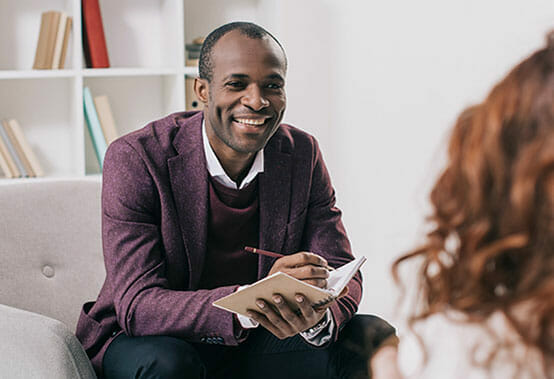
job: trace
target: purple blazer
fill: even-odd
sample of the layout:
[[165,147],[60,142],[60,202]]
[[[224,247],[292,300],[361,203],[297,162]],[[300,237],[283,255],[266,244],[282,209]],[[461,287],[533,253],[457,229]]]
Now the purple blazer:
[[[76,334],[92,361],[95,370],[101,375],[103,355],[111,340],[121,332],[130,336],[161,335],[173,336],[192,342],[201,342],[207,337],[217,337],[226,345],[237,345],[246,338],[235,334],[232,314],[212,306],[212,302],[235,291],[238,286],[229,286],[208,290],[198,290],[206,249],[208,216],[208,176],[201,134],[203,112],[185,112],[170,115],[116,140],[108,148],[104,162],[102,197],[102,233],[106,278],[97,300],[84,304],[77,327]],[[304,250],[320,254],[333,266],[340,266],[352,260],[351,249],[341,219],[341,213],[335,206],[334,190],[316,141],[311,135],[283,123],[264,149],[264,172],[259,175],[260,226],[259,248],[289,254]],[[336,324],[334,340],[341,325],[350,319],[357,309],[361,296],[361,277],[360,273],[350,282],[348,295],[332,305],[331,310]],[[265,277],[271,268],[274,258],[259,256],[258,278]]]

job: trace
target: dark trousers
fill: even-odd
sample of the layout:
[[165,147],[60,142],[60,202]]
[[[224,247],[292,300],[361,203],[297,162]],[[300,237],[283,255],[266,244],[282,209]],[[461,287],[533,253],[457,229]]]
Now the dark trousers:
[[367,369],[369,359],[381,342],[395,333],[394,328],[385,321],[375,316],[365,315],[355,315],[340,332],[338,341],[325,348],[317,348],[308,344],[299,336],[279,340],[262,327],[253,330],[247,340],[239,346],[226,346],[190,343],[178,338],[163,336],[129,337],[123,334],[117,337],[109,346],[104,357],[103,364],[105,379],[128,378],[141,378],[220,379],[245,378],[284,379],[334,378],[355,379],[370,378]]

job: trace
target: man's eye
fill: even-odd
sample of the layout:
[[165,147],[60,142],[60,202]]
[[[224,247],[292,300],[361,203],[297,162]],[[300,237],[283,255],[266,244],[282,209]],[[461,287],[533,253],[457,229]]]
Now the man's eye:
[[267,85],[267,88],[272,89],[280,89],[284,86],[282,84],[276,83],[271,83]]
[[237,81],[232,81],[234,82],[229,82],[226,84],[228,87],[235,88],[243,88],[244,86],[245,85],[241,82]]

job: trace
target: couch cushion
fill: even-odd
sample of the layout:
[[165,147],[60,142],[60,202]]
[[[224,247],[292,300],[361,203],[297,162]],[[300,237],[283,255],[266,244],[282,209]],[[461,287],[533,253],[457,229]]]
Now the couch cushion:
[[105,276],[101,245],[100,222],[101,218],[100,197],[101,183],[99,178],[85,178],[72,180],[38,180],[20,181],[0,185],[0,303],[42,314],[64,322],[71,330],[75,328],[82,304],[96,298]]
[[96,379],[96,375],[84,350],[75,336],[64,324],[51,318],[14,308],[0,305],[0,335],[2,342],[0,346],[0,378],[28,378],[39,379],[46,378]]

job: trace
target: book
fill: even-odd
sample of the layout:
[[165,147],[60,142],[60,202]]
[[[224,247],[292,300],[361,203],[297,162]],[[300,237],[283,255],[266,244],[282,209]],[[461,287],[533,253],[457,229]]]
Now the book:
[[7,135],[11,143],[14,147],[16,154],[21,162],[26,172],[27,176],[32,177],[36,176],[22,148],[18,139],[13,131],[9,120],[4,120],[3,125]]
[[33,65],[33,69],[42,69],[44,65],[44,59],[46,52],[47,26],[49,22],[49,17],[48,12],[43,12],[41,15],[41,21],[39,35],[36,48],[34,61]]
[[86,64],[87,68],[106,68],[110,67],[105,36],[103,27],[99,1],[97,0],[82,0],[82,17],[83,45]]
[[41,19],[41,24],[33,68],[34,69],[52,69],[52,62],[56,40],[58,26],[60,18],[61,12],[53,11],[42,12]]
[[105,139],[95,107],[89,87],[84,87],[83,96],[85,118],[91,138],[92,143],[99,163],[100,168],[102,170],[105,153],[107,149],[106,139]]
[[299,310],[294,296],[298,293],[302,293],[315,309],[324,306],[338,297],[349,282],[366,260],[364,256],[356,258],[352,261],[329,273],[327,288],[323,289],[304,282],[282,272],[278,272],[260,280],[242,289],[224,297],[212,303],[213,306],[247,317],[247,310],[250,309],[254,310],[259,309],[255,303],[256,299],[261,298],[272,302],[271,298],[274,293],[280,293],[295,312]]
[[12,170],[11,169],[5,154],[5,150],[7,153],[7,149],[3,143],[2,139],[0,137],[0,167],[2,170],[6,178],[12,178],[16,177]]
[[7,149],[9,157],[13,163],[14,166],[11,167],[17,177],[29,177],[28,173],[25,169],[21,160],[17,153],[15,148],[8,136],[6,129],[4,125],[5,121],[0,122],[0,137],[3,141]]
[[116,139],[118,135],[116,128],[115,123],[111,109],[107,96],[103,95],[94,97],[94,102],[100,123],[102,130],[106,140],[106,144],[108,145]]
[[45,60],[45,69],[51,69],[53,68],[52,64],[54,56],[54,52],[58,30],[60,18],[61,18],[61,12],[54,11],[52,13],[49,25],[47,37],[47,44]]
[[63,69],[65,67],[65,63],[69,42],[69,38],[71,33],[72,25],[72,17],[68,17],[64,34],[62,49],[61,55],[59,63],[59,69]]
[[24,134],[22,129],[16,119],[9,119],[8,123],[14,136],[18,143],[26,159],[30,166],[34,176],[40,177],[44,176],[44,171],[41,165],[29,143]]
[[58,23],[57,31],[55,41],[54,48],[52,56],[51,68],[56,69],[60,68],[60,60],[63,47],[63,43],[64,39],[67,22],[68,17],[65,12],[60,12],[60,17]]

